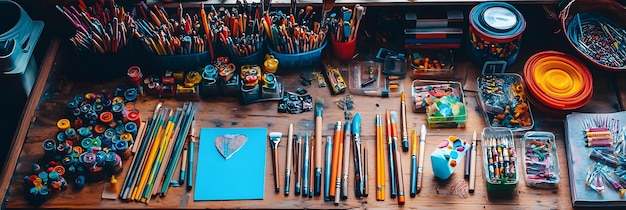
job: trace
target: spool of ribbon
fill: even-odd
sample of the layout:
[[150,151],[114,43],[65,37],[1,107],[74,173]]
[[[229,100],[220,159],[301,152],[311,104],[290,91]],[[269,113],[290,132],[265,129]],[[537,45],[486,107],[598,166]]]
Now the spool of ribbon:
[[524,69],[524,76],[529,92],[535,98],[530,102],[535,102],[535,106],[546,106],[552,109],[563,111],[568,111],[577,109],[587,104],[591,99],[593,91],[593,86],[592,75],[586,66],[579,60],[575,57],[561,52],[549,50],[537,53],[530,57],[525,64]]
[[526,23],[521,13],[514,7],[510,4],[503,2],[484,2],[473,7],[469,15],[469,20],[470,26],[469,28],[470,54],[474,60],[482,65],[485,61],[496,60],[505,60],[509,66],[516,60],[519,51],[521,38],[522,34],[526,27]]

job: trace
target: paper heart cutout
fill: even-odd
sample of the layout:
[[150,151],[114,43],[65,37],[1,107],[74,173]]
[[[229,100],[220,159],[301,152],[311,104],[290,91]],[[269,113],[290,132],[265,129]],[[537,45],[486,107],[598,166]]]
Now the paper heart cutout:
[[248,139],[245,135],[241,134],[223,134],[225,135],[217,136],[215,140],[215,145],[219,153],[226,159],[228,159],[234,154],[241,149],[242,146],[246,143]]

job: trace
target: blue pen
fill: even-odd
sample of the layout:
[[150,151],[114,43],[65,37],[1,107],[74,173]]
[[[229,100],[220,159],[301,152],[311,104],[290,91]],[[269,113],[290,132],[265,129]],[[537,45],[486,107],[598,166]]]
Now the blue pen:
[[350,22],[346,21],[343,22],[343,27],[344,27],[342,31],[343,31],[343,35],[344,39],[342,40],[347,40],[351,33],[351,27]]
[[324,199],[325,201],[329,201],[331,200],[330,195],[330,186],[331,172],[332,152],[333,145],[332,140],[333,140],[331,136],[327,136],[326,144],[325,149],[325,153],[324,174]]
[[363,174],[364,176],[363,167],[363,163],[361,151],[361,143],[360,134],[361,124],[360,113],[355,113],[352,123],[352,137],[354,141],[353,154],[354,154],[355,176],[355,197],[359,198],[363,197]]
[[303,145],[303,157],[302,170],[303,168],[302,177],[302,193],[303,197],[308,197],[309,189],[309,173],[310,165],[309,167],[310,157],[310,146],[309,142],[310,142],[309,134],[308,131],[305,135],[305,139]]
[[193,181],[194,157],[195,143],[196,139],[195,134],[195,121],[196,120],[192,121],[191,133],[189,137],[190,139],[188,147],[188,158],[187,187],[187,191],[191,191],[193,185]]

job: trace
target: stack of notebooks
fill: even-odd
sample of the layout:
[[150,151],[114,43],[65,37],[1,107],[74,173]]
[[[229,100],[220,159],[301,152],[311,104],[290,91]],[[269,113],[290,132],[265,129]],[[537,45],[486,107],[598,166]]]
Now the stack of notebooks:
[[460,48],[463,35],[464,16],[462,11],[455,10],[443,11],[434,10],[436,11],[429,11],[407,12],[405,14],[404,45],[405,49],[453,49]]

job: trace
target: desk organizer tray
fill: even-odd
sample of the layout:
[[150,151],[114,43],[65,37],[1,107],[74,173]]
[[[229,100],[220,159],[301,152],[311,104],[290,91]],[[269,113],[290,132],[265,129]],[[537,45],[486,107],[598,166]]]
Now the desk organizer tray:
[[513,193],[519,181],[519,172],[518,159],[516,154],[515,141],[512,131],[510,129],[499,127],[487,127],[483,129],[482,136],[482,140],[484,172],[486,183],[488,193],[495,195],[505,195]]
[[557,188],[560,180],[560,169],[557,152],[557,148],[554,134],[550,132],[540,131],[529,131],[524,134],[521,143],[522,147],[522,152],[524,152],[523,164],[525,181],[527,186],[539,188]]
[[463,93],[460,82],[428,80],[413,80],[412,90],[413,110],[415,112],[427,112],[427,122],[429,127],[465,127],[465,123],[467,119],[466,108]]
[[[477,78],[479,102],[484,114],[484,118],[488,127],[501,127],[510,129],[513,131],[523,131],[532,129],[534,122],[529,103],[527,103],[526,93],[524,81],[520,75],[515,73],[503,73],[507,63],[503,61],[489,61],[484,64],[481,76]],[[497,67],[501,67],[500,72],[496,73]],[[492,73],[486,74],[488,70]]]

